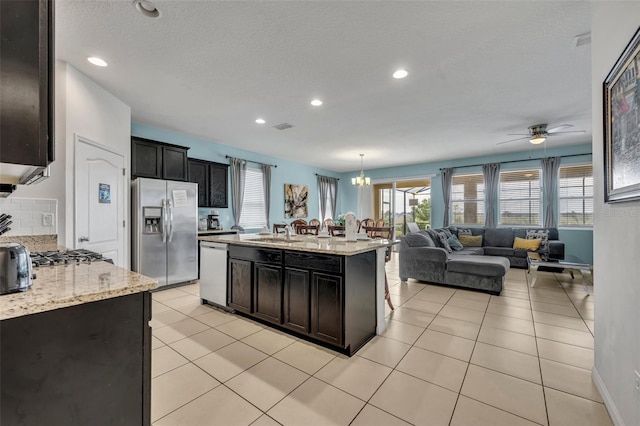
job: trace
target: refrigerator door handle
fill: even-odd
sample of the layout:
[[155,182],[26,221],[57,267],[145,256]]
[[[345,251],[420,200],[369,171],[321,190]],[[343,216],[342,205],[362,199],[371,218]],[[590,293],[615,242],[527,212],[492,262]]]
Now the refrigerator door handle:
[[169,222],[170,226],[169,235],[168,241],[171,242],[172,240],[174,228],[174,221],[173,208],[173,204],[171,200],[168,200],[169,214]]
[[162,199],[162,217],[163,221],[162,226],[162,242],[165,243],[167,239],[167,224],[168,226],[167,219],[167,203],[165,199]]

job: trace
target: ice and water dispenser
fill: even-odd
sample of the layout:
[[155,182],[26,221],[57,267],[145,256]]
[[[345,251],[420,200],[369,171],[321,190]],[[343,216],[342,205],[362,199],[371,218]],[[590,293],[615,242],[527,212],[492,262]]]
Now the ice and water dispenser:
[[143,207],[143,212],[144,234],[158,234],[162,233],[162,207]]

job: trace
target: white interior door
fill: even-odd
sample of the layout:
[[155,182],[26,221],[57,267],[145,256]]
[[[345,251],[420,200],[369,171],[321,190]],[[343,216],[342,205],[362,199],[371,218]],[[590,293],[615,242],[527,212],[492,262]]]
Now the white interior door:
[[125,207],[124,157],[96,143],[76,135],[75,150],[75,248],[82,248],[101,253],[106,258],[112,259],[117,266],[125,266],[125,254],[124,223]]

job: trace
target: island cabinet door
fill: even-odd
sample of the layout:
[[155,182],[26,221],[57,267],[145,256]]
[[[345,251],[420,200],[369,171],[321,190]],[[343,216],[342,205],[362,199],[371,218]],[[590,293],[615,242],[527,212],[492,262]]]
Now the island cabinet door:
[[282,324],[282,300],[283,278],[282,267],[272,265],[257,263],[254,264],[254,274],[255,280],[254,287],[254,315],[259,318],[278,324]]
[[311,276],[311,335],[320,340],[339,346],[343,346],[343,279],[339,276],[313,272]]
[[283,307],[284,320],[283,325],[288,328],[304,334],[310,334],[310,272],[303,270],[291,268],[285,268]]
[[230,258],[228,272],[228,291],[229,307],[245,313],[253,314],[253,269],[251,261]]

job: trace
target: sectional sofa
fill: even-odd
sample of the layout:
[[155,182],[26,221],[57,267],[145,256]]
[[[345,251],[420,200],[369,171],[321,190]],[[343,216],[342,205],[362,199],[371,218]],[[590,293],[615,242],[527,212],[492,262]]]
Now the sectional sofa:
[[[402,281],[412,278],[424,281],[481,290],[497,295],[502,291],[505,276],[510,267],[527,268],[527,250],[513,248],[516,237],[526,239],[528,230],[548,237],[547,244],[537,251],[547,251],[550,255],[560,258],[564,257],[564,243],[558,240],[557,228],[474,228],[466,229],[451,227],[410,233],[400,238],[399,253],[399,273]],[[458,250],[453,250],[442,241],[442,234],[449,237],[454,234],[457,238],[462,235],[481,236],[481,244],[476,247],[463,247]]]

